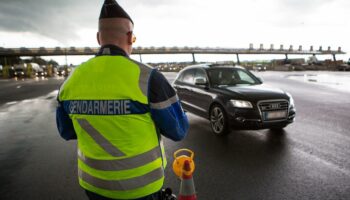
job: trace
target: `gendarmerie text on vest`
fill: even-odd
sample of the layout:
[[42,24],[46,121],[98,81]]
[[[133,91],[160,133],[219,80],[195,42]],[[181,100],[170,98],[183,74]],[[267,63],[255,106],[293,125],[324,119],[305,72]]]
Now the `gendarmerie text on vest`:
[[70,101],[69,106],[70,115],[71,114],[78,114],[97,115],[120,115],[131,114],[130,107],[130,100],[78,100],[76,101]]

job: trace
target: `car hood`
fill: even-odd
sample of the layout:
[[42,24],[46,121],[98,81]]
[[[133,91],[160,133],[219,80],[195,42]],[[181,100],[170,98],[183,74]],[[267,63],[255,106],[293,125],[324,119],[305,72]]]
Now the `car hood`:
[[257,85],[237,86],[231,86],[221,87],[224,91],[229,93],[233,96],[253,101],[265,100],[270,99],[288,99],[288,97],[285,92],[280,89],[276,88],[272,88],[268,86],[265,84],[260,84],[262,85]]

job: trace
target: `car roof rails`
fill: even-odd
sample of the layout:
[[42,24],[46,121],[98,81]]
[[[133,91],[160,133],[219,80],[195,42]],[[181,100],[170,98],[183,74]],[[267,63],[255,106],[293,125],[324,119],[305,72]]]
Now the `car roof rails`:
[[232,63],[233,64],[225,63],[211,63],[207,65],[210,67],[234,67],[236,66]]

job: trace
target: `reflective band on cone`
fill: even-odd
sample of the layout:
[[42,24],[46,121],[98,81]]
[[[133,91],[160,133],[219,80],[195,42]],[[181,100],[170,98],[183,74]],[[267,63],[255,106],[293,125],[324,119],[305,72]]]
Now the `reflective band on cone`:
[[181,181],[180,189],[180,193],[178,196],[178,200],[197,200],[194,183],[191,171],[190,163],[187,159],[184,163]]

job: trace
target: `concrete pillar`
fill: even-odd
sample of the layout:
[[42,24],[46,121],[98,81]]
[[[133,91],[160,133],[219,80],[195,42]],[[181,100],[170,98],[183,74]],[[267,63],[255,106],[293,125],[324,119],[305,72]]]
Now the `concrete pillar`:
[[322,46],[320,46],[319,49],[319,51],[322,51]]
[[240,65],[240,63],[239,54],[236,54],[237,62],[238,65]]
[[313,51],[313,46],[310,46],[310,51]]
[[274,50],[274,45],[272,43],[270,46],[270,50]]
[[313,65],[316,61],[317,62],[316,54],[313,54],[312,57],[312,61],[311,59],[312,63]]
[[289,51],[293,51],[293,45],[290,45]]
[[196,63],[195,56],[195,55],[196,54],[192,53],[193,63]]
[[297,50],[302,51],[302,45],[299,45],[299,49]]
[[142,63],[142,58],[141,54],[139,54],[139,58],[141,63]]
[[261,50],[265,49],[263,48],[263,44],[260,44],[260,50]]
[[341,47],[338,47],[338,52],[341,52]]
[[329,45],[328,47],[328,51],[330,52],[331,51],[331,47]]
[[280,50],[283,51],[283,45],[280,45]]
[[254,48],[253,44],[251,42],[249,45],[249,50],[253,50]]
[[2,77],[5,78],[9,78],[10,74],[9,72],[10,66],[5,66],[7,65],[3,66],[2,73]]
[[65,66],[68,66],[67,57],[67,50],[66,47],[64,51],[65,53]]

